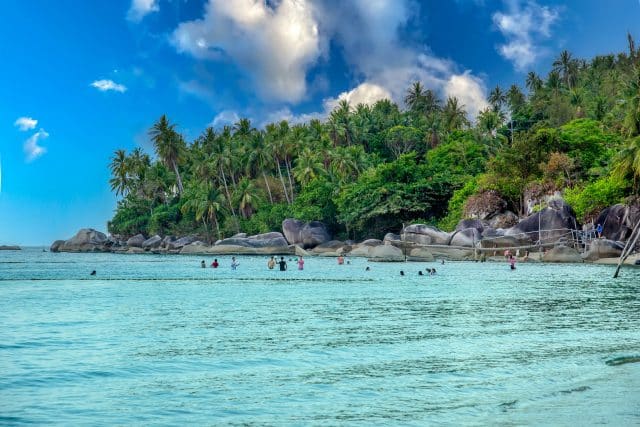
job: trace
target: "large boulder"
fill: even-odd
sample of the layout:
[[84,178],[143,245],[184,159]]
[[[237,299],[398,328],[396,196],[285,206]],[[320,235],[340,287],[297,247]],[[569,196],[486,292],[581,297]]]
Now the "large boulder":
[[64,245],[65,241],[63,240],[57,240],[53,242],[50,248],[50,251],[53,252],[59,252],[60,247],[61,247]]
[[488,219],[504,211],[507,205],[506,201],[494,190],[486,190],[474,195],[470,196],[464,204],[464,216],[470,218],[476,218],[482,220]]
[[415,248],[410,251],[408,258],[409,261],[430,262],[434,261],[434,257],[432,252],[425,248]]
[[402,250],[392,245],[383,245],[373,247],[370,251],[368,260],[375,262],[403,262],[405,259],[405,257]]
[[494,216],[489,219],[489,227],[497,229],[504,229],[512,227],[518,223],[518,216],[510,211],[505,211]]
[[629,206],[621,204],[616,204],[605,209],[600,213],[595,223],[603,226],[602,237],[615,241],[624,241],[630,236],[634,226],[640,219],[640,207],[636,206]]
[[392,233],[388,232],[390,233],[386,233],[383,239],[383,243],[388,244],[401,242],[401,236],[398,234]]
[[169,250],[179,250],[183,248],[183,247],[192,243],[198,240],[196,236],[190,235],[191,236],[186,236],[170,242],[166,245]]
[[401,235],[403,241],[424,245],[449,245],[451,235],[436,228],[428,225],[420,224],[413,224],[404,228]]
[[582,263],[583,260],[580,254],[576,249],[568,247],[563,245],[559,245],[546,252],[542,257],[542,262],[561,263]]
[[450,242],[450,246],[475,247],[479,243],[481,239],[481,235],[479,230],[475,228],[468,228],[463,230],[455,231],[452,235]]
[[144,249],[154,249],[159,248],[162,242],[162,238],[158,235],[154,235],[148,239],[143,242],[141,247]]
[[625,245],[620,243],[605,239],[594,239],[589,246],[589,250],[582,254],[582,258],[587,261],[595,261],[602,258],[619,258]]
[[455,227],[455,231],[459,231],[468,229],[473,228],[477,230],[482,233],[486,227],[486,223],[478,219],[461,219]]
[[338,252],[346,246],[344,242],[335,240],[329,241],[316,246],[312,251],[314,253],[319,254],[327,252]]
[[352,257],[369,257],[371,250],[376,246],[372,246],[363,244],[359,244],[352,247],[352,248],[348,255]]
[[561,199],[554,199],[549,202],[549,206],[541,210],[520,221],[517,225],[504,231],[506,236],[516,236],[520,238],[527,236],[527,240],[534,242],[540,241],[542,243],[552,243],[556,242],[562,238],[566,239],[572,230],[577,230],[580,228],[575,216],[573,209]]
[[173,236],[167,235],[169,236],[165,236],[162,240],[161,245],[162,248],[168,248],[169,244],[176,240],[174,236]]
[[382,245],[384,243],[382,240],[376,239],[366,239],[360,243],[360,245],[367,246],[372,246],[370,247]]
[[138,234],[126,240],[126,245],[129,247],[133,247],[142,248],[145,241],[147,240],[144,235],[140,234]]
[[215,243],[215,246],[240,246],[250,248],[284,248],[288,247],[288,243],[282,234],[277,232],[270,232],[247,237],[233,237],[220,240]]
[[109,248],[107,236],[103,233],[90,228],[88,229],[82,229],[77,232],[75,236],[61,244],[57,240],[52,246],[52,252],[105,252],[110,250]]
[[289,244],[302,246],[305,249],[313,248],[323,243],[327,242],[331,239],[326,227],[322,222],[316,221],[305,222],[294,219],[288,218],[283,221],[282,226],[284,236]]

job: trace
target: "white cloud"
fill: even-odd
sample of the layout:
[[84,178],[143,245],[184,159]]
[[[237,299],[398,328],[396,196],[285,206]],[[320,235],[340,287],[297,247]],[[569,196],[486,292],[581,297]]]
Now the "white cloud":
[[475,118],[479,112],[488,106],[486,99],[486,88],[483,81],[467,72],[451,76],[447,82],[444,89],[446,96],[458,98],[465,108],[470,118]]
[[27,139],[24,144],[23,147],[26,157],[26,161],[30,162],[36,159],[46,153],[46,148],[38,145],[39,141],[40,141],[49,137],[49,135],[44,129],[40,129],[40,130]]
[[231,125],[239,121],[240,119],[239,115],[235,111],[227,110],[223,110],[215,116],[212,122],[211,121],[211,126],[215,128],[221,127],[225,125]]
[[96,88],[101,91],[109,91],[111,90],[123,93],[128,89],[124,85],[116,83],[114,81],[107,79],[100,79],[102,80],[97,80],[91,83],[91,86]]
[[159,11],[157,0],[132,0],[131,5],[128,11],[127,15],[127,19],[133,22],[138,22],[142,20],[144,16],[150,13]]
[[391,93],[383,87],[374,83],[364,82],[348,92],[343,92],[337,96],[339,97],[325,99],[323,103],[325,108],[325,112],[329,113],[337,106],[340,101],[345,100],[352,106],[354,107],[360,104],[365,104],[372,105],[376,102],[383,99],[392,99]]
[[507,2],[508,12],[495,12],[492,17],[493,22],[505,38],[507,42],[498,46],[498,51],[503,57],[512,62],[517,70],[524,71],[534,63],[542,53],[540,42],[551,37],[551,26],[559,19],[559,9],[541,6],[532,0],[525,2],[521,0],[509,0]]
[[14,125],[20,129],[21,131],[25,131],[30,130],[35,128],[38,122],[39,121],[30,117],[19,117],[14,123]]
[[272,7],[262,0],[209,0],[203,19],[181,23],[173,34],[173,43],[179,52],[187,53],[197,58],[222,60],[229,59],[236,63],[252,78],[254,88],[264,98],[278,101],[295,102],[300,100],[306,95],[306,70],[317,61],[321,53],[318,25],[313,16],[312,6],[305,0],[283,0]]

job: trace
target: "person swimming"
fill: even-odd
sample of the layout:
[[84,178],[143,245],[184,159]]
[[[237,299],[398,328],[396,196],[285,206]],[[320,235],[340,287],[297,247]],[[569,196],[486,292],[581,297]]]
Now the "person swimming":
[[274,269],[276,262],[275,258],[276,257],[272,256],[271,257],[268,261],[267,265],[270,270]]
[[423,276],[423,274],[421,270],[419,272],[418,270],[418,275],[421,276]]
[[217,259],[214,259],[214,260],[211,265],[212,268],[218,268],[219,264]]
[[201,268],[206,268],[206,264],[204,260],[202,260],[201,263]]
[[403,270],[401,270],[400,273],[401,276],[404,276],[405,274]]
[[368,265],[365,269],[365,271],[370,271],[370,267]]
[[509,262],[511,271],[516,269],[515,264],[516,260],[515,257],[511,256],[510,255]]
[[436,273],[436,269],[434,268],[432,269],[431,270],[430,275],[435,275]]
[[431,269],[429,268],[427,268],[425,269],[428,274],[430,275],[431,273]]
[[91,276],[95,276],[97,274],[96,271],[97,270],[93,270],[90,274]]
[[240,264],[236,259],[235,257],[236,256],[232,257],[231,269],[235,271]]
[[344,263],[344,257],[341,255],[337,257],[337,261],[338,265],[343,265]]

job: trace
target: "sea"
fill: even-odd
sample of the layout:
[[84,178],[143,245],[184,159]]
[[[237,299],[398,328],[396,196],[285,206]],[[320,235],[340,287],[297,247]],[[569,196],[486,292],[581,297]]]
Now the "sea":
[[[339,266],[334,258],[308,257],[301,272],[292,258],[286,272],[267,269],[267,256],[239,256],[239,267],[232,271],[230,256],[218,256],[220,268],[200,268],[202,259],[209,266],[215,256],[199,256],[49,253],[40,248],[0,252],[0,425],[264,425],[283,426],[384,425],[640,425],[640,268],[624,267],[618,279],[612,279],[615,266],[519,263],[512,272],[507,262],[370,263],[359,257]],[[426,268],[436,268],[436,275],[426,275]]]

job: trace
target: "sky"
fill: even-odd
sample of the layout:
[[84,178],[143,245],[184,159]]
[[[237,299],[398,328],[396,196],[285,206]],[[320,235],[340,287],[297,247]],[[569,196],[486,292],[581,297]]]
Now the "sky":
[[53,240],[71,238],[79,228],[91,227],[105,232],[118,200],[110,190],[108,165],[115,150],[139,147],[153,153],[146,131],[164,113],[190,141],[209,126],[220,127],[247,116],[257,128],[282,119],[298,122],[324,117],[339,100],[346,99],[353,105],[389,98],[400,103],[411,82],[419,80],[442,97],[457,96],[466,107],[471,119],[485,106],[487,93],[495,86],[523,85],[528,70],[546,74],[558,53],[565,48],[581,59],[625,50],[627,30],[640,41],[640,0],[261,0],[113,0],[107,1],[27,0],[0,3],[0,244],[49,245]]

